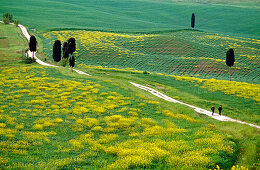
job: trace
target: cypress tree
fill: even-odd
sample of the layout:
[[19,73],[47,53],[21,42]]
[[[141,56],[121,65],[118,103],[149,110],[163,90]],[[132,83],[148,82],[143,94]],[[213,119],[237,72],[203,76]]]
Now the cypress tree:
[[56,40],[54,43],[53,48],[53,58],[55,62],[59,62],[61,59],[61,41],[60,40]]
[[33,57],[32,57],[34,61],[34,52],[36,52],[36,51],[37,42],[35,36],[31,36],[29,42],[29,49],[32,53],[33,51]]
[[76,49],[75,38],[70,38],[68,41],[68,53],[72,55],[73,53],[73,51],[74,53]]
[[67,58],[66,59],[69,57],[68,48],[68,43],[66,42],[63,43],[63,49],[62,47],[63,53],[63,58]]
[[235,59],[234,51],[231,47],[226,53],[226,64],[229,68],[230,66],[229,73],[229,79],[231,82],[231,67],[234,65]]
[[195,15],[196,14],[192,13],[191,20],[191,26],[193,30],[195,26]]

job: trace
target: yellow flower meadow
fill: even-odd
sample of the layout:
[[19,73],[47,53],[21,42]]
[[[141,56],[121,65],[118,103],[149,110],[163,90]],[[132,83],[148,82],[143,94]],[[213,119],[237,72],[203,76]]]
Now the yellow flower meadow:
[[201,85],[202,88],[205,88],[211,91],[221,91],[225,93],[226,94],[235,95],[239,97],[248,98],[250,98],[258,102],[260,102],[260,85],[258,84],[252,84],[243,82],[229,81],[225,80],[207,79],[203,79],[192,77],[182,76],[178,76],[168,75],[178,80],[188,81],[191,82]]
[[[214,125],[206,125],[201,121],[184,114],[175,114],[172,110],[161,109],[158,101],[146,100],[143,95],[131,96],[123,95],[117,91],[121,87],[115,85],[110,81],[99,81],[94,78],[78,80],[54,78],[47,75],[53,72],[53,68],[30,66],[31,67],[13,68],[0,70],[3,84],[0,88],[0,97],[6,99],[0,106],[0,152],[4,155],[0,157],[0,166],[9,169],[31,169],[35,168],[46,169],[77,168],[73,166],[91,168],[86,164],[86,160],[91,160],[91,163],[99,169],[115,169],[148,168],[158,162],[163,166],[177,169],[182,167],[191,168],[203,168],[216,163],[211,157],[220,153],[233,154],[235,150],[226,140],[226,136],[214,131]],[[183,128],[187,125],[182,125],[174,122],[186,122],[191,126],[195,125],[193,129]],[[157,107],[157,112],[152,110]],[[113,84],[114,89],[110,89]]]

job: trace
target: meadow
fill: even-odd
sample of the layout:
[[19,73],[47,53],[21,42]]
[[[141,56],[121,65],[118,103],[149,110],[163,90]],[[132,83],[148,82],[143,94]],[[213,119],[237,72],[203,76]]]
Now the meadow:
[[[0,25],[0,169],[230,169],[239,170],[259,168],[259,129],[232,122],[220,122],[184,106],[166,101],[133,86],[128,82],[134,82],[151,87],[177,100],[209,110],[212,105],[223,107],[223,114],[236,119],[260,125],[259,104],[260,100],[259,61],[260,45],[259,4],[258,0],[210,0],[204,1],[182,0],[101,0],[97,1],[81,0],[70,1],[62,0],[45,1],[45,0],[12,1],[1,1],[0,13],[9,12],[29,29],[30,33],[36,35],[39,46],[38,57],[51,64],[62,65],[52,60],[52,47],[54,40],[58,39],[64,42],[71,37],[76,38],[76,68],[90,74],[91,76],[80,75],[63,67],[53,68],[41,66],[36,63],[29,64],[23,54],[28,45],[19,29],[13,25]],[[228,68],[225,63],[225,53],[229,47],[235,50],[236,61],[232,70],[232,82],[228,81]],[[193,11],[196,16],[196,30],[190,30],[190,18]]]
[[230,48],[234,48],[236,61],[232,70],[232,79],[236,81],[240,81],[252,83],[259,83],[259,56],[260,52],[259,49],[260,43],[259,39],[227,36],[220,34],[214,34],[203,32],[188,30],[165,34],[137,34],[115,33],[111,33],[95,31],[54,31],[42,34],[44,47],[44,51],[52,61],[52,46],[54,41],[58,39],[64,42],[70,37],[75,37],[77,44],[77,51],[74,53],[77,58],[77,64],[93,65],[111,68],[131,68],[136,70],[184,76],[188,76],[211,79],[228,80],[229,69],[225,64],[226,51]]
[[[111,83],[107,80],[101,81],[83,78],[77,79],[72,78],[62,79],[55,76],[58,72],[53,69],[36,66],[23,67],[1,69],[2,82],[1,99],[1,136],[2,166],[8,169],[37,167],[42,168],[74,168],[78,167],[85,168],[105,168],[109,169],[139,167],[169,167],[173,168],[184,167],[196,167],[201,168],[212,167],[216,164],[230,167],[236,150],[236,145],[223,134],[214,130],[214,125],[208,124],[197,118],[161,107],[157,101],[148,100],[143,96],[134,95],[131,91]],[[221,161],[222,157],[226,158],[227,163],[223,165]]]
[[[1,68],[0,98],[1,102],[0,109],[0,130],[1,140],[0,144],[1,160],[0,167],[7,169],[34,168],[93,168],[97,169],[104,168],[111,169],[120,168],[153,168],[157,167],[166,168],[190,167],[205,168],[213,168],[217,165],[231,168],[237,147],[225,134],[217,131],[215,126],[206,122],[198,117],[191,114],[190,110],[187,110],[187,114],[183,114],[174,107],[168,108],[162,107],[158,101],[150,99],[139,93],[135,93],[129,89],[111,80],[93,77],[77,76],[68,70],[44,67],[33,64],[27,66],[19,62],[11,67],[7,64]],[[14,29],[13,33],[17,29],[9,27],[5,30]],[[224,156],[226,163],[221,163]],[[62,73],[71,74],[65,77]]]
[[[23,36],[20,30],[17,27],[17,30],[10,31],[7,29],[11,29],[14,27],[10,25],[9,25],[5,27],[1,26],[0,35],[0,54],[1,58],[0,61],[0,65],[1,67],[5,65],[5,64],[16,63],[20,58],[23,52],[27,45],[25,43],[27,42]],[[12,51],[11,53],[9,52]]]
[[[139,82],[149,82],[147,76],[153,79],[152,75],[146,75],[139,71],[130,70],[122,72],[115,70],[103,70],[95,68],[85,68],[94,76],[88,77],[71,72],[65,68],[52,68],[40,66],[36,64],[25,65],[22,58],[16,62],[9,62],[2,66],[0,70],[1,79],[0,92],[0,115],[0,152],[1,168],[10,169],[46,168],[69,169],[73,168],[88,169],[139,169],[148,168],[152,169],[161,168],[194,168],[198,169],[219,168],[231,168],[235,161],[239,168],[254,167],[257,159],[254,147],[258,147],[258,140],[256,129],[233,123],[220,123],[207,117],[196,114],[192,110],[174,103],[170,104],[134,87],[129,86],[129,78]],[[17,28],[1,25],[1,29],[13,34],[8,35],[16,35]],[[16,45],[20,50],[24,50],[23,41],[20,37]],[[11,48],[6,48],[9,58],[13,58]],[[236,134],[230,131],[235,125],[238,130]],[[1,36],[7,36],[2,30]],[[166,77],[161,75],[154,75],[160,77]]]
[[195,12],[196,18],[196,28],[204,31],[216,33],[225,33],[229,35],[256,38],[260,38],[259,11],[259,1],[252,0],[248,1],[242,0],[237,0],[219,1],[213,0],[201,1],[177,0],[179,2],[166,0],[161,1],[155,0],[101,0],[97,1],[83,0],[70,1],[60,0],[47,1],[45,0],[28,0],[26,1],[16,0],[10,1],[1,1],[0,13],[8,12],[13,14],[21,23],[29,27],[30,30],[35,29],[38,31],[44,31],[66,29],[76,29],[108,31],[125,32],[139,32],[170,31],[190,28],[190,22],[191,14]]

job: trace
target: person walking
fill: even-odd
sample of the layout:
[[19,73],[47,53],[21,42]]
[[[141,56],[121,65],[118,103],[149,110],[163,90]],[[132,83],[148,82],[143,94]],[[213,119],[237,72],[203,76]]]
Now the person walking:
[[211,110],[212,112],[212,116],[213,116],[215,108],[212,104]]
[[221,104],[218,109],[219,113],[220,117],[221,116],[222,108]]

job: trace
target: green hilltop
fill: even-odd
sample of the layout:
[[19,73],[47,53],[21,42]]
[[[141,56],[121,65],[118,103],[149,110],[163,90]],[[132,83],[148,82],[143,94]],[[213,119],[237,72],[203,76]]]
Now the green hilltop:
[[1,2],[1,6],[0,13],[9,12],[15,15],[20,22],[32,29],[43,31],[65,29],[86,29],[106,31],[129,32],[141,32],[164,31],[169,31],[190,28],[190,23],[191,13],[195,13],[196,17],[196,21],[195,28],[201,30],[209,32],[228,33],[226,34],[255,38],[260,38],[260,28],[259,2],[255,1],[240,1],[236,0],[224,1],[216,1],[212,0],[204,1],[196,1],[186,0],[178,1],[136,0],[101,0],[97,1],[83,0],[68,1],[62,0],[44,1],[46,0],[30,0],[26,1],[15,0],[11,1],[5,1]]

